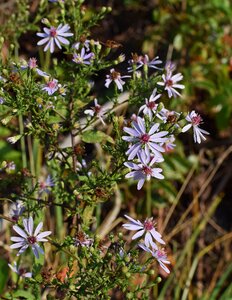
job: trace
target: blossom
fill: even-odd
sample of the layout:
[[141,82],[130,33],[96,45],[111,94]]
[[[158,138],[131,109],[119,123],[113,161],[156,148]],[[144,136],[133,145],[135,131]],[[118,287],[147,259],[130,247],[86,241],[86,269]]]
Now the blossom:
[[48,194],[52,191],[50,191],[50,187],[53,187],[54,186],[54,182],[50,175],[48,175],[45,181],[40,181],[39,184],[39,194],[41,197],[42,193],[44,193]]
[[166,154],[167,153],[172,152],[174,148],[175,147],[177,146],[174,144],[175,139],[174,135],[171,135],[169,138],[162,146],[164,146]]
[[38,68],[37,67],[37,59],[35,58],[30,58],[26,65],[21,65],[20,68],[21,70],[25,70],[29,69],[31,70],[35,70],[38,75],[45,77],[50,76],[45,72],[43,71]]
[[14,220],[16,223],[19,219],[19,218],[23,213],[25,209],[25,207],[24,207],[22,202],[18,200],[17,199],[16,203],[13,204],[10,210],[10,211],[9,215],[10,213],[12,220]]
[[193,110],[192,112],[187,115],[186,119],[189,123],[182,128],[182,132],[186,132],[188,130],[192,127],[193,127],[193,134],[194,142],[200,144],[202,140],[206,140],[205,136],[203,135],[209,135],[209,132],[206,131],[200,128],[199,129],[199,125],[203,123],[201,116],[198,114]]
[[162,131],[158,132],[160,124],[158,123],[154,124],[147,133],[144,119],[138,116],[136,123],[134,120],[132,123],[132,127],[134,128],[124,127],[123,129],[124,131],[130,135],[131,136],[123,136],[122,139],[133,144],[126,153],[128,156],[129,154],[128,159],[130,160],[132,159],[144,148],[146,155],[149,155],[150,151],[148,150],[150,150],[157,156],[162,157],[161,153],[159,152],[163,152],[165,151],[163,147],[159,144],[166,141],[168,137],[163,137],[168,134],[168,131]]
[[44,85],[43,86],[42,90],[46,91],[49,94],[47,95],[51,95],[53,94],[59,89],[58,80],[54,79],[53,79],[49,81]]
[[154,89],[151,96],[150,96],[149,100],[147,99],[145,99],[145,103],[147,104],[141,106],[139,110],[139,114],[142,110],[143,112],[143,114],[148,115],[150,120],[152,120],[153,114],[156,114],[157,109],[158,105],[155,101],[161,97],[163,95],[159,94],[156,95],[157,89]]
[[43,222],[40,222],[33,233],[34,223],[34,221],[32,217],[27,218],[29,219],[23,219],[24,230],[19,227],[18,225],[14,225],[13,228],[20,236],[15,236],[11,237],[11,241],[16,242],[9,247],[12,249],[21,248],[18,253],[17,256],[21,254],[30,246],[36,258],[39,258],[39,252],[44,255],[44,253],[43,249],[39,246],[38,242],[45,242],[48,240],[44,238],[51,234],[51,231],[48,231],[40,232],[41,228],[42,230]]
[[[132,56],[132,60],[129,61],[130,64],[135,64],[136,66],[135,70],[137,70],[143,66],[147,66],[147,67],[160,70],[160,68],[156,66],[163,63],[162,62],[159,58],[158,56],[153,59],[150,62],[148,55],[140,56],[136,55],[138,54],[133,54]],[[133,67],[130,67],[126,69],[128,69],[128,72],[132,72],[133,71]]]
[[11,269],[12,271],[16,273],[20,276],[25,278],[28,277],[26,278],[30,278],[32,277],[32,273],[30,272],[25,272],[27,271],[23,268],[20,268],[19,265],[18,267],[16,262],[14,262],[13,265],[12,265],[8,263],[8,265]]
[[61,48],[61,44],[68,45],[69,43],[69,41],[64,37],[68,37],[73,36],[73,33],[68,32],[70,28],[71,27],[67,24],[66,23],[63,27],[63,23],[58,26],[58,28],[53,27],[53,25],[51,28],[43,27],[44,33],[37,33],[37,36],[44,38],[38,42],[37,45],[42,45],[46,44],[44,51],[47,51],[49,48],[51,53],[55,52],[54,51],[55,45],[56,44],[60,50]]
[[4,104],[5,100],[3,97],[0,97],[0,105],[3,104]]
[[108,88],[111,82],[114,81],[117,87],[120,91],[123,91],[123,85],[126,83],[121,79],[123,78],[127,78],[132,77],[128,75],[122,76],[121,75],[118,71],[117,73],[113,67],[110,71],[110,75],[106,75],[105,87],[107,87]]
[[127,162],[123,164],[134,171],[127,173],[125,177],[126,178],[133,178],[134,180],[138,180],[137,189],[140,190],[144,184],[145,180],[146,180],[150,181],[151,177],[162,179],[165,177],[161,174],[162,170],[161,168],[153,168],[151,167],[155,164],[153,163],[158,163],[163,161],[163,158],[157,157],[150,158],[150,155],[146,156],[144,151],[142,151],[138,153],[138,157],[140,161],[140,163],[136,164],[137,163]]
[[82,48],[80,54],[74,53],[72,61],[73,60],[75,63],[79,64],[83,64],[90,65],[91,63],[92,58],[93,60],[94,54],[95,53],[89,52],[91,53],[86,53],[85,50],[85,48]]
[[126,215],[124,216],[131,222],[122,225],[125,229],[134,231],[138,231],[132,236],[132,240],[139,238],[141,238],[145,233],[144,242],[147,247],[151,246],[153,249],[157,249],[158,251],[158,248],[154,240],[161,244],[165,244],[165,242],[160,238],[162,237],[160,233],[155,229],[155,224],[153,220],[153,218],[146,218],[146,220],[142,223],[141,221],[137,220],[134,219]]
[[75,238],[74,237],[74,242],[75,246],[88,247],[90,247],[93,243],[93,239],[89,237],[86,233],[82,232],[78,232]]
[[93,117],[93,116],[97,116],[95,117],[99,118],[103,125],[105,125],[105,123],[102,117],[106,111],[101,108],[103,107],[99,105],[97,100],[95,97],[94,102],[95,106],[90,109],[85,110],[84,113]]
[[167,72],[166,76],[164,73],[162,76],[163,82],[157,82],[158,85],[165,86],[165,88],[163,89],[167,90],[169,98],[179,96],[181,96],[179,92],[175,89],[184,89],[185,86],[181,84],[178,84],[179,81],[183,79],[183,75],[181,73],[175,74],[177,75],[172,75],[172,72]]
[[81,37],[80,42],[75,43],[73,46],[74,49],[75,47],[76,51],[77,49],[78,51],[81,46],[85,47],[85,48],[88,52],[90,49],[90,43],[91,45],[95,45],[97,46],[101,44],[97,41],[86,39],[86,37]]
[[145,245],[141,243],[140,243],[137,245],[145,251],[151,253],[154,258],[156,258],[156,259],[161,267],[165,272],[169,274],[170,272],[170,271],[165,265],[165,264],[169,264],[171,263],[167,260],[167,256],[164,250],[162,249],[155,249],[157,250],[152,249],[152,250]]

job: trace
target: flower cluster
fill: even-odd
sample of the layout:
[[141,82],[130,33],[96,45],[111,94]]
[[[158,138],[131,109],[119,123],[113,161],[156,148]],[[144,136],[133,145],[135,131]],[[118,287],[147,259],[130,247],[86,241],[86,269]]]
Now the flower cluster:
[[163,249],[159,249],[159,248],[156,243],[158,242],[160,244],[164,245],[165,243],[162,238],[161,234],[155,229],[155,224],[153,220],[153,218],[148,218],[142,223],[141,221],[137,220],[134,219],[129,216],[125,215],[125,217],[131,222],[122,225],[125,229],[133,231],[138,231],[132,236],[132,240],[139,239],[143,238],[143,242],[142,242],[137,245],[145,251],[152,254],[153,257],[157,260],[160,265],[165,271],[165,272],[170,273],[169,269],[165,266],[165,264],[169,264],[171,263],[167,260],[167,256]]

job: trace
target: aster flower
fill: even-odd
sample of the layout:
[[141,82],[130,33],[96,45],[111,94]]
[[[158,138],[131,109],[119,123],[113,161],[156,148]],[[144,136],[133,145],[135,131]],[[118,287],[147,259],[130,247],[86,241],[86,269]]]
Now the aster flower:
[[61,44],[68,45],[69,43],[69,41],[64,37],[68,37],[73,36],[73,33],[68,32],[70,28],[70,26],[66,24],[63,27],[63,23],[58,26],[58,28],[53,27],[53,26],[50,28],[43,27],[44,33],[37,33],[37,36],[44,38],[38,42],[37,45],[42,45],[46,44],[44,51],[46,51],[49,49],[52,54],[54,52],[55,44],[57,45],[60,50],[61,48]]
[[90,51],[90,44],[93,45],[99,45],[99,42],[97,41],[86,39],[86,37],[83,37],[79,40],[81,41],[76,43],[73,45],[73,48],[77,49],[75,50],[79,50],[79,49],[81,46],[86,47],[84,48],[88,51]]
[[51,95],[53,94],[59,89],[58,80],[54,79],[49,80],[44,86],[43,84],[42,90],[46,91],[49,94],[47,95]]
[[55,185],[53,180],[50,175],[48,175],[45,181],[40,181],[39,184],[39,192],[38,192],[40,196],[44,193],[48,194],[52,191],[49,189]]
[[126,215],[124,216],[131,222],[122,225],[125,229],[134,231],[138,231],[132,236],[132,240],[143,237],[144,235],[144,242],[147,247],[151,246],[153,249],[157,249],[158,251],[158,248],[154,240],[161,244],[165,244],[165,242],[160,238],[162,237],[160,233],[155,229],[155,224],[153,220],[153,218],[148,218],[142,223],[141,221],[137,220],[134,219]]
[[37,67],[37,59],[35,58],[30,58],[26,65],[22,65],[20,66],[21,70],[25,70],[29,69],[31,70],[35,70],[36,73],[41,76],[45,77],[50,76],[45,72],[44,72],[38,68]]
[[14,261],[13,265],[12,265],[8,263],[8,265],[11,269],[11,270],[17,274],[21,277],[27,278],[31,278],[32,277],[32,273],[30,272],[26,272],[26,270],[25,269],[18,266],[17,265],[16,261],[15,263]]
[[148,132],[147,132],[144,119],[138,116],[136,123],[134,120],[132,123],[132,127],[134,128],[124,127],[123,129],[124,131],[130,135],[131,136],[123,136],[122,139],[128,142],[133,144],[126,153],[128,155],[128,159],[130,160],[132,159],[144,148],[146,155],[148,156],[151,150],[156,156],[161,157],[162,157],[161,152],[165,151],[163,147],[159,144],[164,142],[169,138],[165,137],[168,133],[168,131],[162,131],[158,132],[160,124],[157,123],[152,126]]
[[110,75],[106,75],[105,87],[109,88],[110,83],[113,81],[114,81],[117,87],[120,91],[123,91],[123,85],[126,83],[121,79],[124,78],[128,78],[132,77],[128,75],[121,76],[121,75],[118,71],[117,73],[113,67],[110,71]]
[[161,94],[157,94],[156,96],[157,89],[154,89],[151,96],[150,96],[149,100],[147,99],[145,99],[145,103],[147,104],[141,106],[139,110],[139,114],[142,110],[144,115],[148,115],[150,120],[152,120],[153,114],[157,115],[157,117],[162,118],[157,114],[157,109],[158,105],[155,101],[159,99],[162,95]]
[[75,63],[79,64],[83,64],[90,65],[91,63],[91,61],[94,57],[94,53],[90,52],[91,53],[86,53],[85,50],[85,48],[82,48],[80,54],[74,53],[72,61],[73,60]]
[[[143,66],[146,66],[150,68],[161,70],[162,69],[156,66],[163,63],[162,62],[159,58],[158,56],[153,59],[150,62],[148,55],[140,56],[136,55],[138,54],[133,54],[132,56],[132,60],[129,61],[130,64],[136,64],[136,66],[135,70],[137,70]],[[128,70],[128,72],[132,72],[133,71],[133,67],[129,67]]]
[[137,245],[145,251],[151,253],[153,257],[157,260],[160,266],[165,272],[169,274],[170,272],[170,271],[165,265],[165,264],[169,264],[171,263],[167,260],[167,256],[164,250],[162,249],[158,249],[152,250],[145,245],[141,243]]
[[99,105],[97,100],[95,97],[94,102],[95,106],[90,109],[85,110],[84,113],[91,116],[92,117],[96,116],[95,117],[99,118],[103,125],[105,125],[105,123],[102,117],[103,117],[103,115],[107,112],[102,108],[103,107]]
[[206,139],[204,135],[209,135],[209,132],[206,131],[200,128],[199,129],[199,125],[203,123],[201,116],[198,114],[193,110],[192,112],[187,115],[186,120],[190,123],[183,127],[182,132],[186,132],[188,130],[192,127],[193,127],[193,134],[194,142],[200,144],[202,140],[206,140]]
[[0,105],[4,104],[5,100],[3,97],[0,97]]
[[92,246],[94,240],[92,238],[88,238],[90,237],[85,233],[80,231],[80,233],[79,231],[74,239],[74,243],[77,248],[79,246],[84,247],[88,247]]
[[36,258],[39,258],[39,253],[44,254],[44,253],[43,249],[39,246],[38,242],[45,242],[48,240],[44,238],[51,234],[51,231],[39,232],[42,228],[44,222],[40,222],[33,233],[34,223],[34,221],[32,217],[27,218],[29,219],[23,219],[24,230],[19,227],[18,225],[14,225],[13,228],[20,236],[15,236],[11,237],[11,241],[16,242],[9,247],[12,249],[21,248],[18,253],[17,256],[21,254],[30,246]]
[[175,89],[184,89],[185,87],[184,85],[180,84],[177,83],[183,79],[183,75],[181,73],[175,74],[177,75],[172,75],[172,72],[167,72],[166,76],[164,73],[162,76],[163,82],[157,82],[157,84],[166,87],[163,89],[167,90],[169,98],[174,97],[181,96],[181,94]]
[[153,163],[159,163],[163,161],[163,158],[157,157],[150,158],[150,155],[147,156],[144,151],[142,151],[138,153],[138,157],[140,161],[138,164],[130,162],[128,162],[124,163],[125,166],[133,170],[127,174],[126,174],[125,178],[133,178],[134,180],[138,180],[137,189],[140,190],[144,184],[145,180],[149,181],[152,177],[159,179],[163,179],[165,177],[161,174],[162,170],[161,168],[153,168],[151,167],[155,164]]
[[174,135],[171,135],[169,138],[162,146],[164,146],[165,152],[168,153],[173,151],[173,150],[176,146],[174,143],[175,139]]
[[18,200],[17,199],[16,203],[14,203],[11,207],[9,214],[11,217],[13,221],[17,222],[19,219],[19,218],[23,213],[25,209],[25,207],[24,207],[22,202]]

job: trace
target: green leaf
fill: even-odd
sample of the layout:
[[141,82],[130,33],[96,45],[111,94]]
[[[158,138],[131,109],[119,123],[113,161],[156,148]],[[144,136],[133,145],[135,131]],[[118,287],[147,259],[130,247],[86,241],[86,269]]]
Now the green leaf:
[[[15,297],[20,297],[21,300],[21,298],[25,299],[30,300],[35,300],[35,298],[31,293],[30,291],[19,290],[17,291],[12,295]],[[17,299],[19,298],[15,298]]]
[[4,289],[7,282],[9,269],[7,262],[4,259],[0,258],[0,295],[1,295]]
[[81,137],[82,141],[88,143],[100,143],[104,141],[107,141],[111,143],[114,143],[113,139],[109,136],[103,132],[99,131],[89,130],[84,132]]

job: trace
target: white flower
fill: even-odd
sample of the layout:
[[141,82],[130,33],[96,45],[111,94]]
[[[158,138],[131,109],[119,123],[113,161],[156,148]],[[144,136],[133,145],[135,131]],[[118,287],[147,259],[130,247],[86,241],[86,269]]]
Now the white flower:
[[165,74],[162,75],[163,82],[157,82],[158,85],[165,86],[165,90],[167,90],[169,98],[174,97],[181,96],[181,94],[175,89],[184,89],[185,87],[184,85],[176,83],[183,79],[183,75],[181,73],[175,74],[177,75],[172,75],[172,72],[168,72],[165,76]]
[[30,272],[25,272],[27,271],[23,268],[20,268],[19,265],[18,267],[16,262],[14,262],[13,265],[9,264],[8,265],[11,269],[12,271],[16,273],[20,276],[25,278],[28,277],[26,278],[30,278],[32,277],[32,273]]
[[206,140],[206,139],[203,134],[208,135],[210,133],[200,128],[199,129],[199,125],[203,123],[202,120],[201,116],[198,114],[193,110],[192,112],[187,115],[186,119],[189,123],[182,128],[182,132],[186,132],[188,130],[192,127],[193,127],[193,134],[194,142],[200,144],[202,140]]
[[145,233],[144,242],[147,247],[151,246],[153,249],[157,249],[158,251],[158,248],[156,244],[153,240],[153,239],[160,243],[161,244],[165,244],[165,242],[160,238],[162,237],[160,233],[155,230],[153,218],[147,218],[142,224],[138,219],[137,221],[130,217],[126,215],[125,216],[128,220],[129,218],[130,223],[125,224],[121,225],[128,230],[137,231],[139,231],[132,236],[132,240],[139,238],[141,238]]
[[104,118],[102,118],[106,111],[101,108],[103,107],[99,105],[97,100],[95,97],[94,102],[95,106],[90,109],[85,110],[84,113],[91,116],[92,117],[97,116],[95,117],[99,118],[103,125],[105,125],[105,123],[103,119]]
[[34,254],[38,259],[39,257],[39,252],[44,255],[44,252],[42,248],[38,245],[38,242],[45,242],[48,240],[44,238],[52,233],[50,232],[52,231],[47,231],[39,233],[42,228],[43,224],[44,223],[40,222],[33,233],[34,223],[33,219],[34,218],[30,217],[27,219],[23,219],[23,223],[25,231],[20,228],[19,226],[15,225],[14,224],[13,229],[21,236],[15,236],[11,237],[11,241],[16,242],[9,247],[12,249],[21,248],[18,253],[17,256],[18,256],[24,252],[30,245]]
[[145,99],[145,103],[147,104],[141,106],[139,110],[139,114],[142,110],[143,112],[143,114],[148,115],[150,120],[152,120],[153,114],[160,118],[162,117],[157,114],[157,109],[158,105],[155,101],[161,97],[163,95],[159,94],[156,95],[157,89],[154,89],[151,96],[150,96],[149,100],[147,99]]
[[167,256],[164,250],[162,249],[155,249],[157,250],[152,249],[152,250],[150,249],[146,246],[145,245],[140,243],[140,244],[137,245],[145,251],[151,253],[154,258],[156,258],[156,259],[163,270],[169,274],[170,273],[169,269],[165,266],[165,264],[169,264],[171,263],[167,260]]
[[117,87],[120,91],[123,91],[123,85],[126,83],[121,79],[123,78],[127,78],[132,77],[128,75],[124,76],[120,76],[122,75],[118,72],[116,72],[114,68],[110,70],[110,75],[106,75],[105,87],[107,87],[108,88],[111,82],[114,81]]
[[47,43],[47,44],[44,49],[44,51],[47,51],[49,48],[51,53],[53,53],[54,52],[55,44],[61,49],[61,44],[68,45],[69,43],[69,41],[65,38],[63,37],[68,37],[73,36],[73,33],[67,32],[70,28],[70,26],[66,24],[63,27],[63,23],[58,26],[58,28],[53,27],[53,26],[50,28],[43,27],[44,33],[37,33],[37,36],[44,38],[38,42],[37,45],[43,45]]

